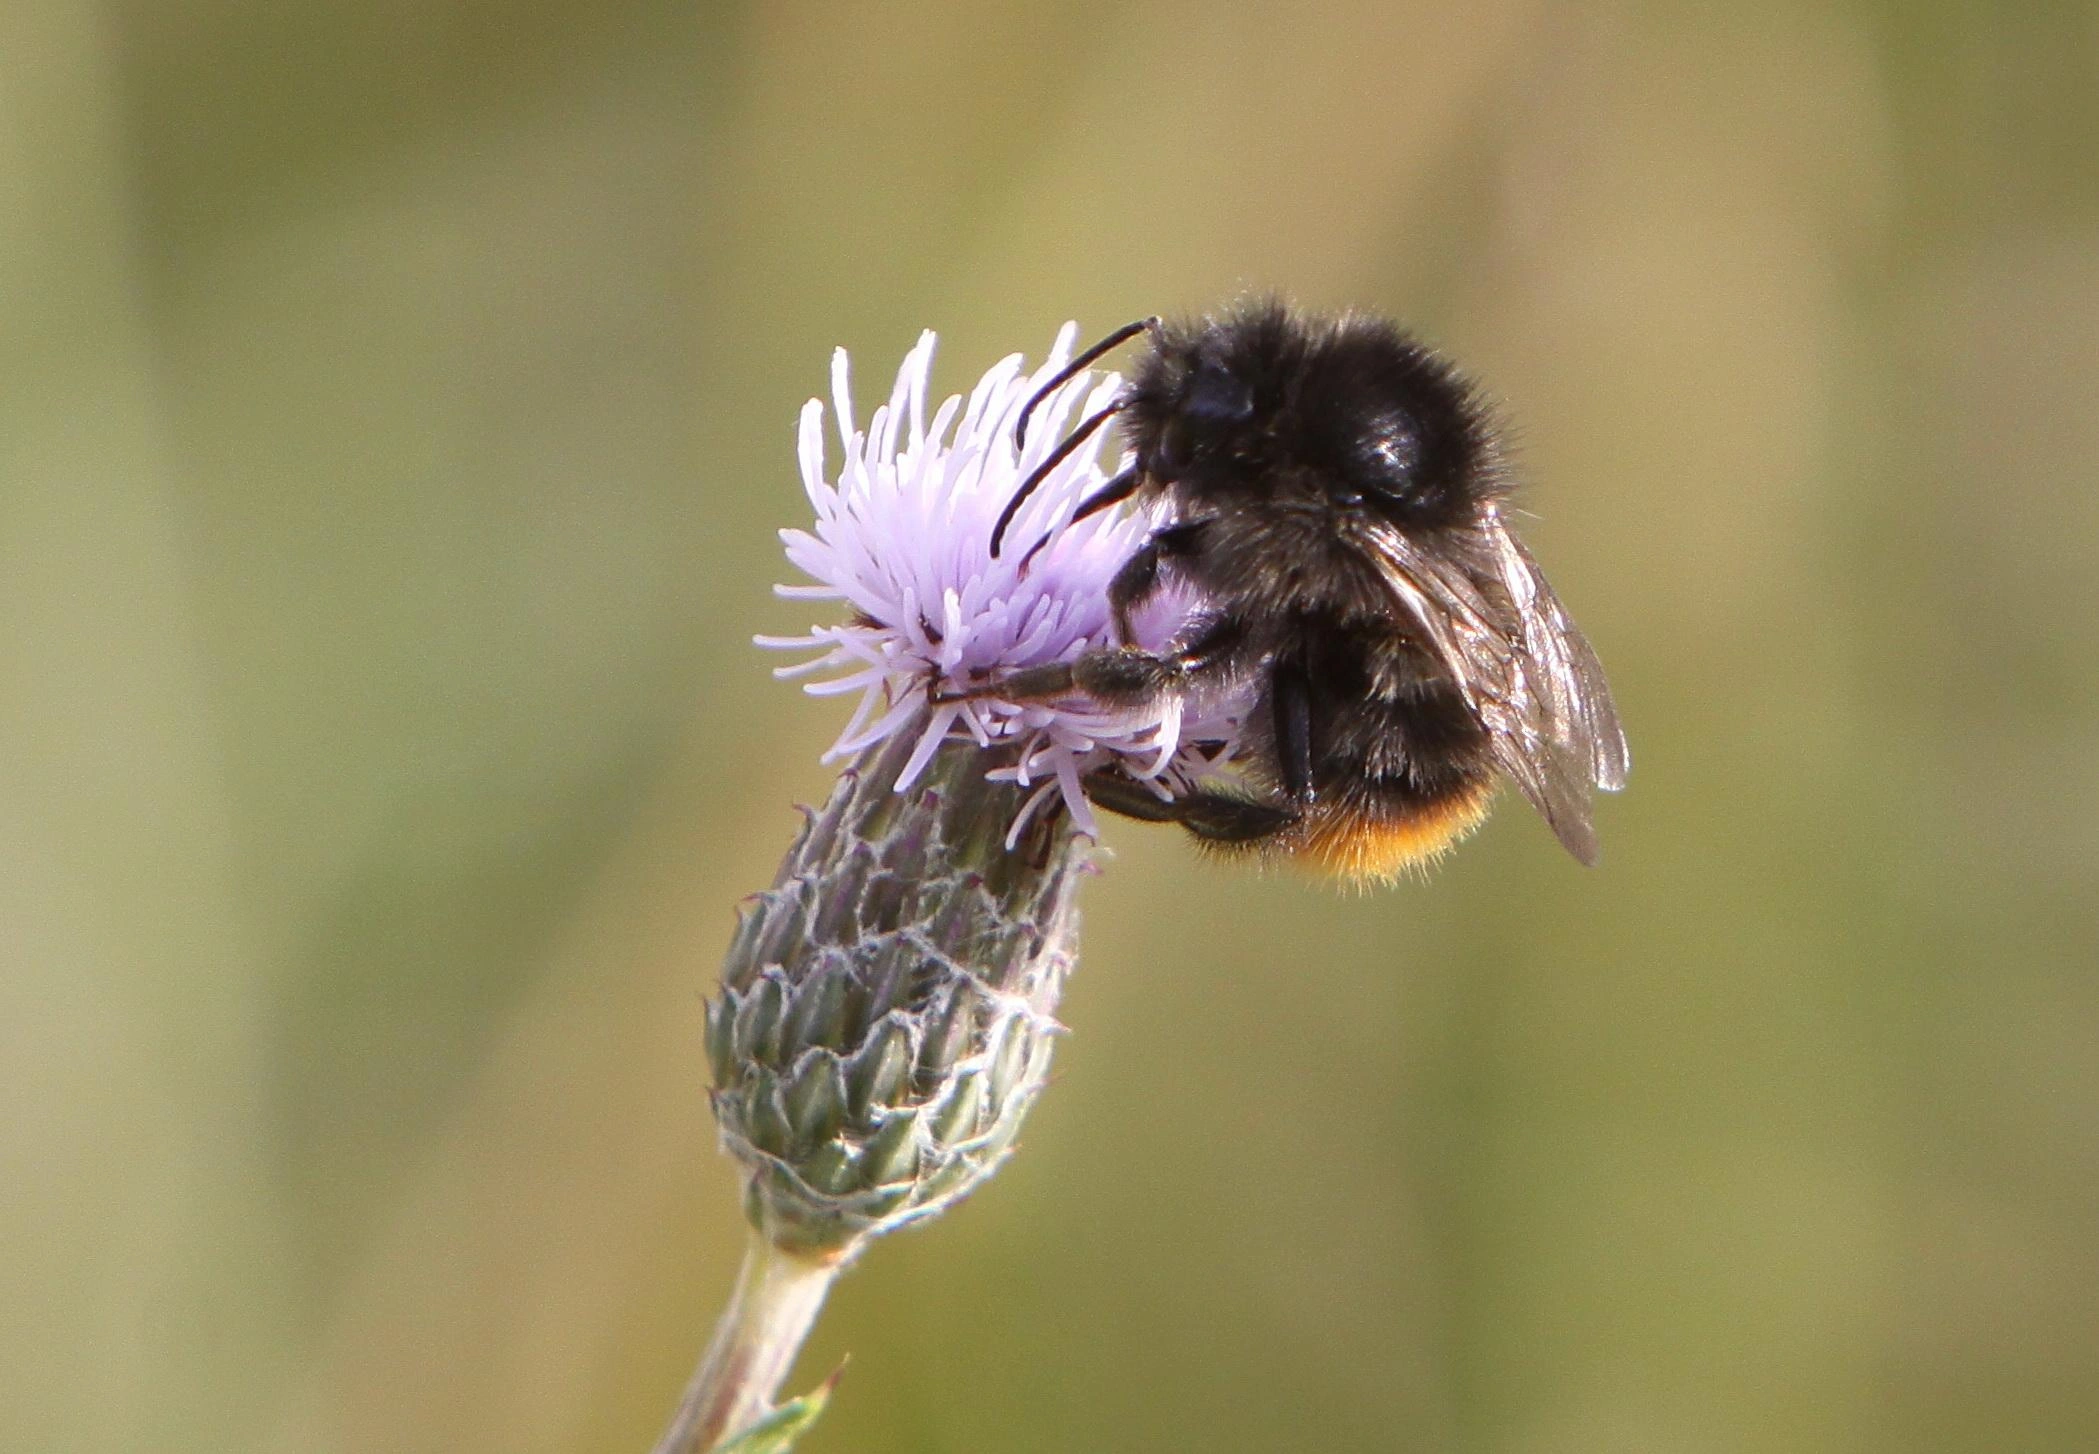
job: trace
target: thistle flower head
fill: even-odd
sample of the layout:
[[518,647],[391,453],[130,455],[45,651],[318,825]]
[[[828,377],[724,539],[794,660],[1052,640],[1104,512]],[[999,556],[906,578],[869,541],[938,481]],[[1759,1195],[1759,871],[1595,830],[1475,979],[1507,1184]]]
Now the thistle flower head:
[[1108,645],[1163,646],[1186,623],[1192,602],[1169,586],[1133,620],[1135,641],[1115,642],[1106,586],[1159,522],[1145,509],[1105,512],[1074,522],[1076,507],[1107,480],[1097,445],[1075,451],[1047,474],[1014,518],[999,556],[990,551],[995,523],[1022,482],[1052,454],[1070,421],[1106,405],[1120,386],[1115,375],[1080,374],[1043,401],[1032,416],[1024,447],[1014,446],[1014,424],[1022,406],[1069,359],[1077,328],[1067,324],[1045,362],[1029,374],[1017,354],[994,365],[965,400],[954,395],[926,416],[934,334],[924,333],[864,430],[856,426],[843,350],[832,362],[833,413],[843,457],[834,480],[827,472],[822,402],[811,399],[800,417],[799,457],[803,482],[817,516],[813,530],[782,530],[788,559],[814,583],[776,588],[786,598],[842,601],[849,617],[796,637],[759,637],[762,645],[816,650],[818,656],[776,674],[828,673],[805,688],[818,695],[859,693],[857,708],[829,755],[844,759],[898,733],[916,734],[896,787],[908,791],[942,742],[956,738],[1005,749],[987,769],[993,777],[1035,787],[1016,823],[1055,790],[1084,832],[1095,822],[1080,787],[1084,773],[1112,764],[1165,794],[1205,774],[1230,747],[1235,703],[1165,700],[1145,708],[1108,710],[1082,700],[1019,703],[986,696],[936,703],[935,695],[982,689],[1004,672],[1064,661]]
[[1105,406],[1119,381],[1077,376],[1039,405],[1024,447],[1012,439],[1021,407],[1070,356],[1072,327],[1032,376],[1012,357],[927,416],[932,334],[908,355],[887,403],[857,427],[842,353],[833,362],[833,407],[844,457],[834,480],[826,471],[823,405],[812,400],[801,416],[799,459],[815,527],[782,532],[789,558],[811,581],[781,594],[842,603],[845,620],[760,644],[816,650],[816,657],[781,673],[826,672],[809,691],[860,697],[832,756],[854,759],[822,809],[812,814],[774,881],[745,909],[706,1018],[713,1101],[724,1147],[744,1166],[748,1218],[779,1249],[841,1264],[881,1233],[936,1213],[980,1184],[1001,1163],[1049,1073],[1058,996],[1076,957],[1076,888],[1086,868],[1094,821],[1082,790],[1085,774],[1112,766],[1168,795],[1229,754],[1232,702],[1107,711],[1082,698],[1046,703],[988,696],[1004,673],[1066,661],[1103,646],[1163,647],[1187,622],[1191,602],[1167,590],[1130,622],[1134,641],[1117,642],[1107,585],[1157,522],[1141,510],[1072,519],[1080,503],[1108,479],[1092,450],[1077,450],[1044,473],[994,556],[993,529],[1022,483],[1051,457],[1076,409]]

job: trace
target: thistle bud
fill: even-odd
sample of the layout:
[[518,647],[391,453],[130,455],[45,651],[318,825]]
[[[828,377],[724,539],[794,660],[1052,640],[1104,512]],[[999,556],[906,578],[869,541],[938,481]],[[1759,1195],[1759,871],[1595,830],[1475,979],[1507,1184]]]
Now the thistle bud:
[[1005,1157],[1049,1071],[1058,996],[1076,953],[1075,888],[1088,852],[1066,813],[1040,815],[1011,849],[1004,840],[1023,798],[1019,788],[986,780],[981,753],[970,744],[948,744],[906,793],[895,787],[912,742],[900,737],[867,750],[841,777],[824,808],[809,817],[772,886],[746,905],[727,958],[720,993],[707,1007],[707,1044],[722,1144],[746,1169],[746,1215],[775,1246],[807,1256],[845,1261],[871,1237],[940,1211],[981,1184]]

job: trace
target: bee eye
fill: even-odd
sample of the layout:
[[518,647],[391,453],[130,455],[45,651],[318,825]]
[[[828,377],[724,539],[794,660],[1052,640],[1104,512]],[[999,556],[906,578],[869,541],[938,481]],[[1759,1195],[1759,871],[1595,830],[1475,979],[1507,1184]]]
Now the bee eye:
[[1214,364],[1199,363],[1190,377],[1181,406],[1184,413],[1195,420],[1206,423],[1241,423],[1253,414],[1254,404],[1251,387],[1245,380]]

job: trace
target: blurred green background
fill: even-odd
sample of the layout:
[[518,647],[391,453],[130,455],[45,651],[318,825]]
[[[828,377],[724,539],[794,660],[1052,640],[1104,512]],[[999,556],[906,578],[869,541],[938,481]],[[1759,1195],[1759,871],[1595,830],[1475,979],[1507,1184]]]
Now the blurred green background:
[[922,326],[942,331],[941,393],[1076,316],[1088,331],[1266,286],[1405,316],[1485,378],[1519,425],[1534,544],[1610,666],[1635,746],[1632,790],[1602,807],[1605,865],[1585,873],[1515,804],[1431,880],[1368,896],[1202,865],[1174,834],[1114,823],[1056,1084],[1008,1171],[957,1215],[881,1246],[841,1286],[796,1380],[854,1358],[813,1454],[845,1450],[2090,1451],[2099,1434],[2099,15],[2055,4],[898,5],[9,0],[0,29],[0,1448],[22,1451],[643,1450],[659,1431],[732,1278],[742,1226],[703,1104],[699,1013],[739,894],[768,880],[842,711],[772,682],[748,636],[811,619],[770,597],[777,526],[803,523],[792,424],[842,342],[871,397]]

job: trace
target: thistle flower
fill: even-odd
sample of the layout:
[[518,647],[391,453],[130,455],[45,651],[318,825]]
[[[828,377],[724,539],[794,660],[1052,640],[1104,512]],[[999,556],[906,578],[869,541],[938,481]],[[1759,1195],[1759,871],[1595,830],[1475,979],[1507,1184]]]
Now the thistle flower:
[[[1146,709],[1106,711],[1079,699],[1044,705],[982,697],[932,704],[932,696],[978,689],[1001,672],[1066,660],[1113,642],[1106,585],[1160,521],[1145,511],[1106,512],[1072,523],[1077,506],[1108,478],[1093,448],[1075,452],[1047,475],[1012,523],[1010,548],[995,558],[990,546],[995,521],[1023,479],[1054,451],[1069,418],[1101,408],[1120,387],[1118,377],[1081,374],[1037,408],[1023,449],[1013,447],[1014,420],[1025,401],[1069,359],[1077,325],[1066,324],[1046,361],[1028,377],[1017,354],[992,367],[968,398],[950,397],[927,423],[926,396],[936,337],[928,331],[906,358],[887,403],[877,408],[864,434],[855,428],[845,353],[833,356],[833,404],[844,459],[835,484],[826,477],[822,403],[811,399],[800,416],[799,457],[804,486],[818,515],[814,531],[781,531],[789,560],[815,583],[776,587],[783,598],[841,601],[850,617],[799,636],[756,638],[762,646],[819,650],[821,655],[775,674],[835,673],[804,688],[815,695],[861,693],[857,708],[826,759],[845,759],[897,733],[914,733],[917,744],[898,777],[897,791],[908,791],[942,742],[961,737],[983,749],[1010,748],[991,776],[1036,788],[1014,826],[1041,807],[1054,786],[1082,833],[1097,831],[1080,783],[1084,773],[1110,764],[1166,794],[1208,773],[1231,746],[1237,702],[1228,698],[1198,702],[1191,717],[1178,697]],[[1186,623],[1192,602],[1170,585],[1138,612],[1132,645],[1160,648]]]
[[[1006,552],[991,556],[993,523],[1021,483],[1050,456],[1076,406],[1104,405],[1119,381],[1081,374],[1039,405],[1023,448],[1012,441],[1020,407],[1071,355],[1071,325],[1032,376],[1015,356],[995,365],[970,394],[925,411],[934,336],[923,335],[864,431],[855,425],[844,353],[834,359],[832,394],[843,460],[834,479],[825,467],[823,404],[813,400],[802,412],[798,454],[816,525],[781,533],[790,560],[811,582],[778,588],[783,597],[840,602],[846,619],[760,644],[817,653],[778,674],[825,673],[805,689],[860,698],[830,757],[852,760],[822,809],[810,814],[773,883],[744,908],[705,1030],[721,1141],[746,1174],[745,1213],[759,1237],[746,1276],[660,1452],[700,1449],[763,1413],[836,1272],[881,1234],[936,1214],[977,1187],[1004,1160],[1049,1071],[1060,990],[1076,959],[1076,887],[1087,871],[1095,821],[1082,790],[1085,775],[1112,766],[1166,796],[1207,775],[1231,753],[1233,700],[1110,711],[1082,699],[1020,703],[995,696],[999,676],[1116,644],[1106,586],[1156,522],[1137,511],[1071,520],[1080,502],[1109,476],[1089,449],[1051,468],[1016,518]],[[1192,604],[1169,589],[1132,622],[1136,646],[1160,648],[1186,623]]]
[[[1013,444],[1014,417],[1037,386],[1066,361],[1076,329],[1068,325],[1034,378],[1012,357],[992,368],[966,402],[957,395],[925,415],[934,335],[923,335],[864,433],[855,428],[844,353],[833,361],[833,401],[844,458],[835,482],[825,474],[822,403],[803,409],[798,454],[816,528],[781,532],[788,556],[814,583],[777,588],[784,597],[841,601],[848,619],[761,645],[817,650],[817,657],[778,674],[831,673],[806,689],[820,695],[859,692],[858,707],[829,755],[858,759],[740,924],[708,1022],[723,1143],[748,1169],[750,1218],[777,1246],[844,1260],[870,1236],[937,1211],[974,1187],[1001,1160],[1048,1069],[1057,997],[1074,952],[1072,894],[1094,822],[1081,780],[1110,763],[1165,793],[1207,771],[1230,734],[1230,718],[1208,706],[1189,719],[1178,702],[1112,712],[1081,699],[1047,704],[945,694],[993,689],[1001,673],[1069,659],[1112,642],[1106,584],[1153,524],[1142,515],[1105,514],[1072,523],[1077,505],[1107,478],[1093,451],[1078,451],[1050,471],[1016,519],[1014,539],[1043,545],[991,554],[993,524],[1025,476],[1050,455],[1074,406],[1104,404],[1119,381],[1080,376],[1039,407],[1024,448]],[[1160,646],[1184,623],[1190,603],[1167,593],[1135,621],[1139,645]]]

